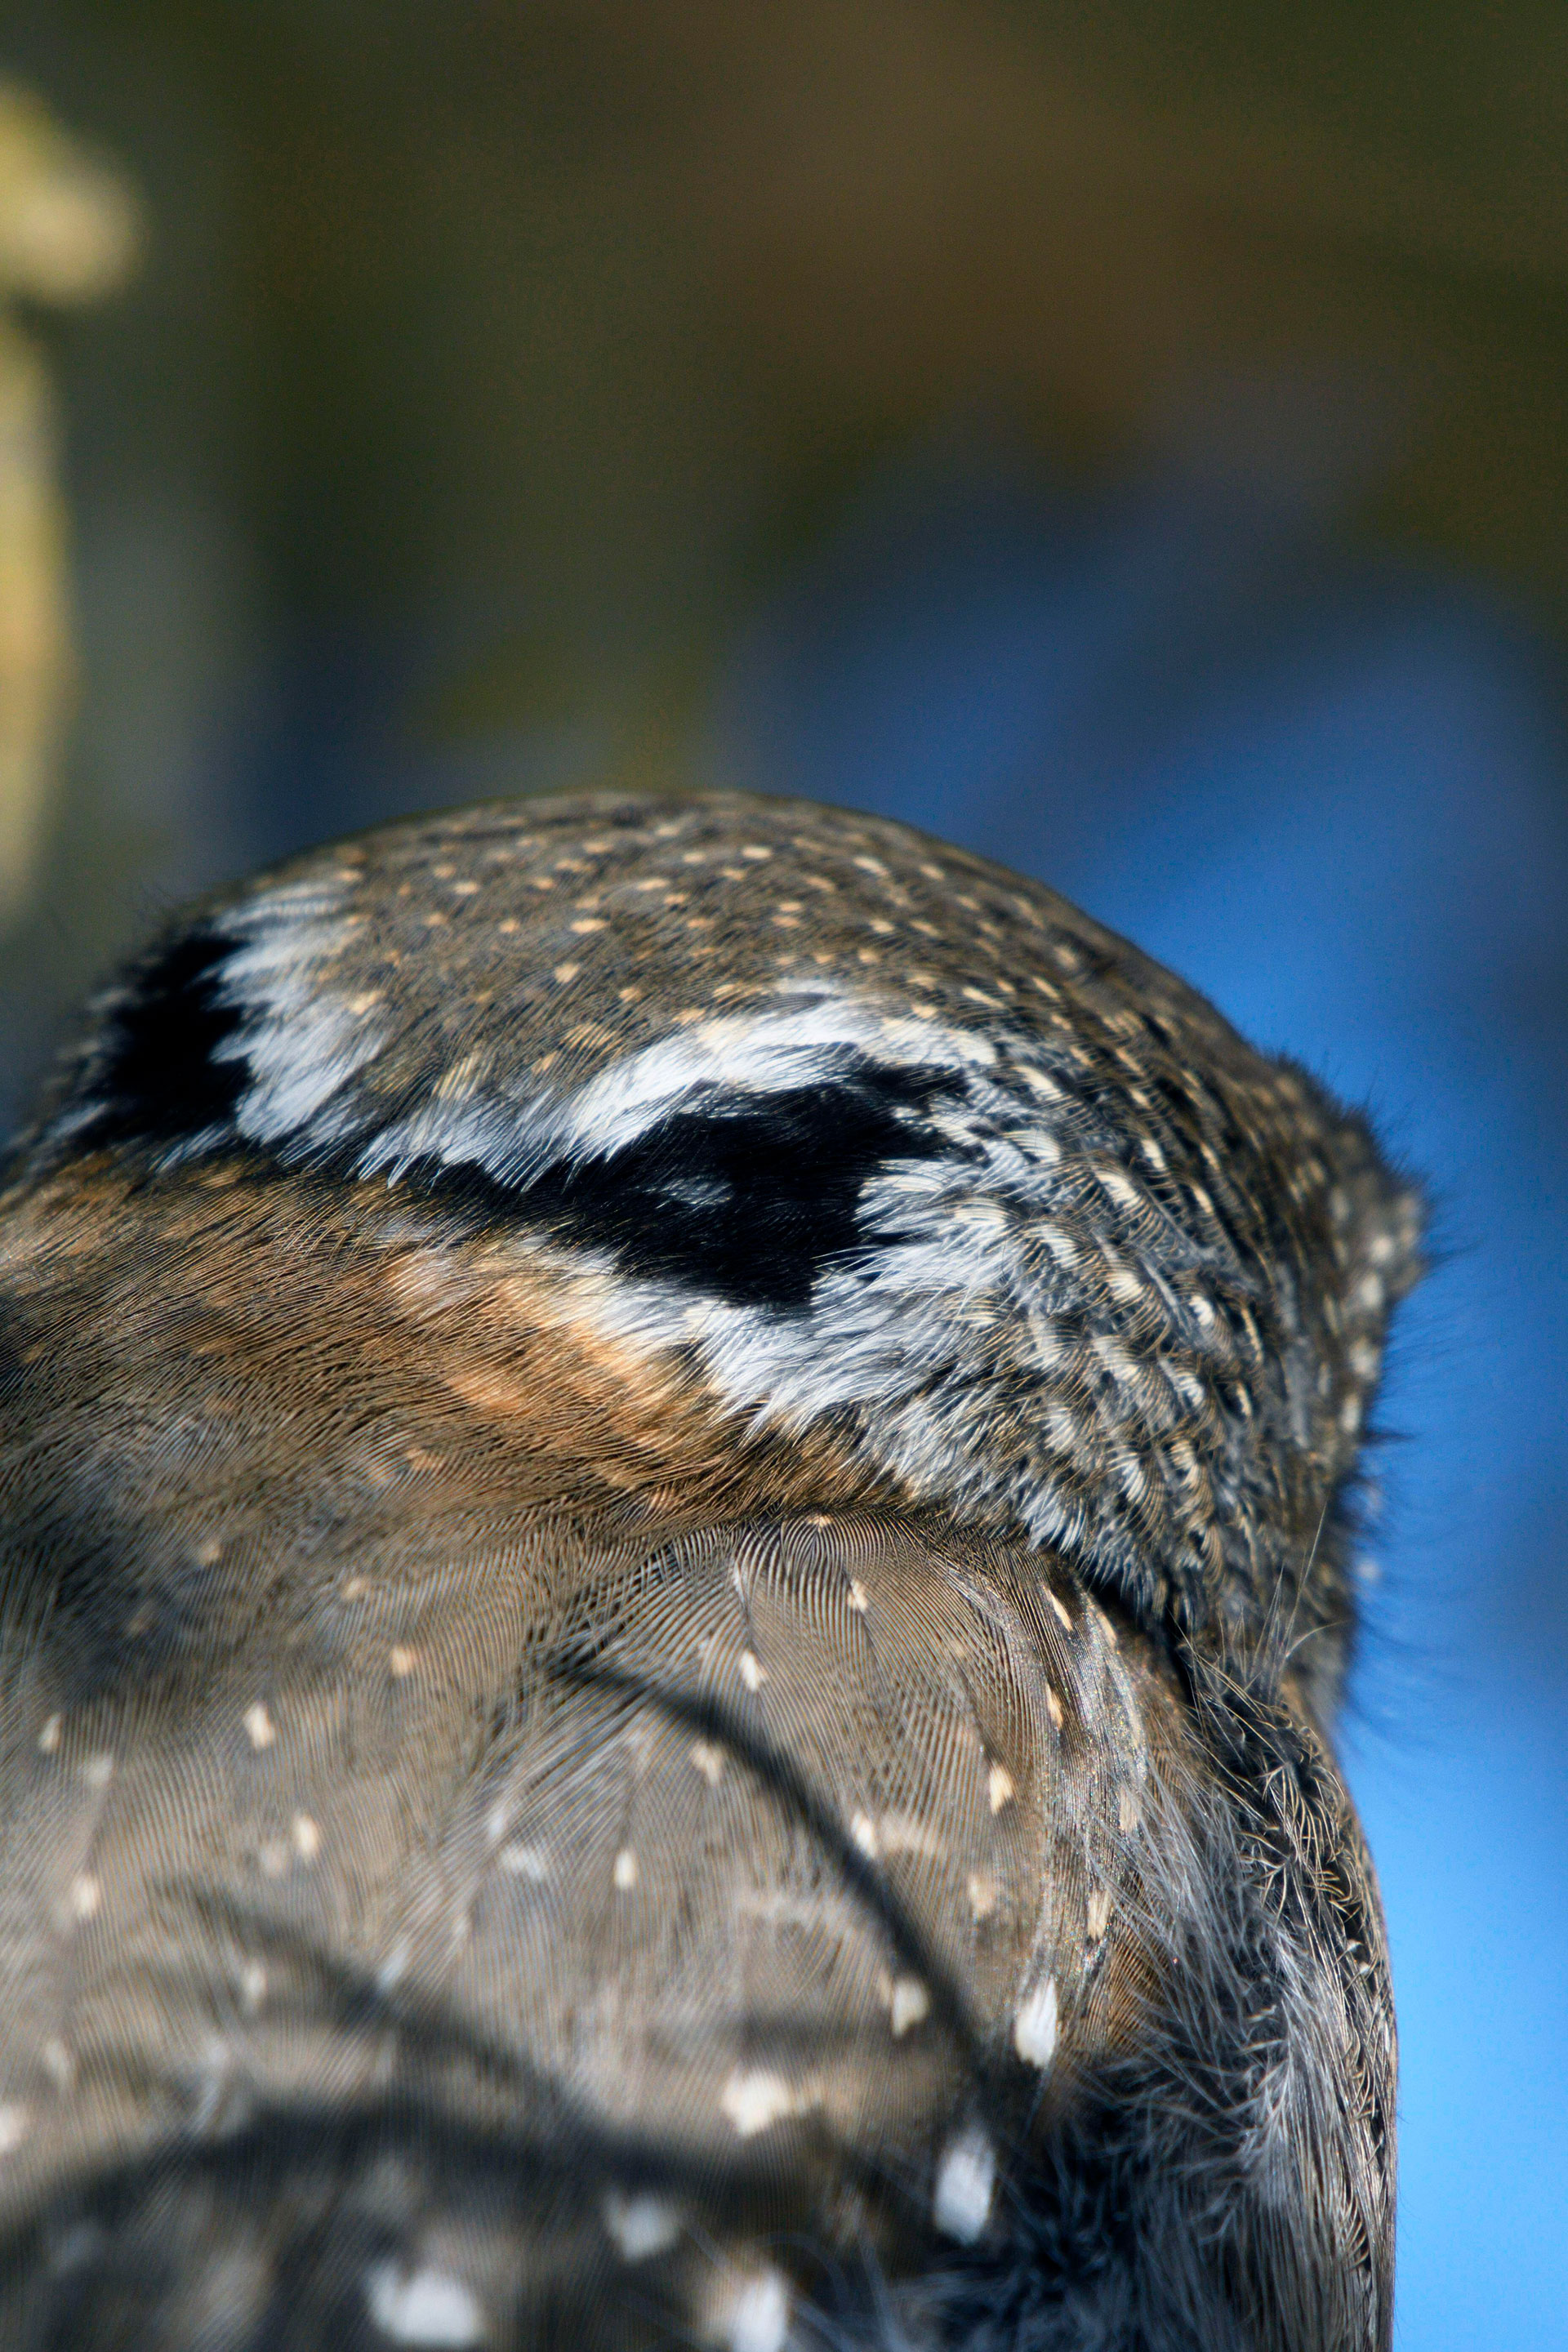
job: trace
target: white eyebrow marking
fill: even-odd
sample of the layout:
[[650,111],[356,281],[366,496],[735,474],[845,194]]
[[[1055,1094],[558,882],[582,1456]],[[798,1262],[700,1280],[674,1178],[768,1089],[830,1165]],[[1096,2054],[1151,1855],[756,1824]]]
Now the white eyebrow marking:
[[221,965],[221,999],[247,1016],[237,1035],[218,1045],[216,1059],[243,1061],[251,1079],[235,1114],[238,1132],[260,1143],[282,1143],[309,1127],[318,1141],[336,1135],[353,1116],[321,1118],[332,1096],[381,1049],[386,1026],[363,1020],[318,982],[319,968],[337,956],[357,926],[339,915],[340,895],[322,878],[275,888],[223,918],[225,929],[238,934],[243,943]]
[[995,1064],[995,1048],[974,1033],[931,1029],[882,1017],[872,1007],[835,996],[822,996],[787,1013],[753,1017],[721,1016],[664,1038],[601,1073],[562,1108],[561,1141],[569,1150],[612,1153],[639,1135],[679,1102],[697,1094],[769,1094],[819,1085],[825,1074],[825,1058],[835,1047],[870,1051],[919,1068],[956,1070]]

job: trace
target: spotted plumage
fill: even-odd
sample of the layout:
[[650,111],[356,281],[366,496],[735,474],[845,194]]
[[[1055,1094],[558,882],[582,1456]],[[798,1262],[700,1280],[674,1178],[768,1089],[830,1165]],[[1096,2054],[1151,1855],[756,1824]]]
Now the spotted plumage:
[[1350,1635],[1354,1474],[1390,1307],[1414,1276],[1418,1214],[1366,1133],[1300,1072],[1255,1055],[1194,992],[1046,890],[899,828],[799,803],[609,795],[487,807],[395,828],[313,855],[184,919],[104,993],[17,1150],[0,1214],[0,2305],[18,2343],[842,2346],[1336,2347],[1388,2341],[1393,2226],[1394,2026],[1375,1885],[1328,1743]]

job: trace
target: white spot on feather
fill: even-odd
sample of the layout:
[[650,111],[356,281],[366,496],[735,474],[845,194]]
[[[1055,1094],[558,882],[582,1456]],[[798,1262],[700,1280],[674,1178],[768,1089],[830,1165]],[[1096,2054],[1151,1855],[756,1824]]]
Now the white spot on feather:
[[789,2329],[790,2298],[787,2284],[776,2270],[770,2269],[742,2283],[730,2308],[725,2333],[728,2352],[782,2352]]
[[648,2192],[630,2195],[613,2189],[605,2197],[601,2209],[605,2229],[621,2258],[629,2263],[639,2263],[668,2251],[678,2241],[683,2222],[679,2209],[667,2200]]
[[274,1743],[277,1735],[267,1706],[263,1702],[257,1702],[247,1710],[243,1718],[244,1727],[253,1748],[259,1752]]
[[995,2179],[995,2150],[987,2134],[973,2126],[951,2141],[942,2155],[937,2170],[932,2210],[936,2229],[962,2244],[973,2244],[983,2233],[989,2220]]
[[891,2032],[896,2040],[923,2021],[930,2012],[930,1997],[926,1987],[918,1978],[904,1976],[895,1979],[890,1988],[889,2006]]
[[736,2069],[728,2079],[720,2098],[721,2109],[742,2139],[752,2137],[779,2122],[805,2112],[810,2102],[782,2075],[768,2069]]
[[1058,2025],[1058,2003],[1055,1978],[1047,1978],[1023,2000],[1014,2016],[1013,2042],[1018,2056],[1026,2063],[1042,2072],[1051,2064],[1056,2047]]
[[426,2266],[410,2273],[393,2262],[377,2264],[365,2273],[364,2284],[370,2316],[377,2328],[395,2343],[438,2347],[465,2347],[482,2342],[485,2331],[479,2304],[467,2286],[448,2274]]

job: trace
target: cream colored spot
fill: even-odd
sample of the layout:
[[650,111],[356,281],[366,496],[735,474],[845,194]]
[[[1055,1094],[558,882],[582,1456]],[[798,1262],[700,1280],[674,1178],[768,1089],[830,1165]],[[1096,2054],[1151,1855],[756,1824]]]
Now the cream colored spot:
[[771,848],[759,845],[743,845],[740,854],[745,859],[756,862],[770,860],[774,854]]
[[1000,1812],[1016,1796],[1016,1785],[1006,1768],[998,1762],[991,1766],[988,1775],[988,1791],[990,1809],[994,1814]]
[[265,1703],[257,1702],[247,1710],[243,1718],[244,1727],[253,1748],[259,1752],[274,1743],[277,1735]]
[[80,1767],[80,1777],[90,1789],[100,1791],[108,1786],[113,1776],[115,1769],[115,1759],[111,1752],[101,1751],[86,1758]]
[[562,985],[569,984],[578,974],[580,967],[576,962],[565,961],[554,968],[552,976],[556,982]]
[[413,1648],[399,1644],[391,1648],[388,1660],[390,1672],[395,1678],[405,1678],[413,1672],[416,1663],[417,1654]]
[[39,2055],[43,2065],[56,2089],[63,2094],[74,2085],[77,2071],[77,2061],[74,2053],[58,2036],[50,2036],[42,2043]]
[[989,2219],[995,2178],[995,2152],[988,2135],[974,2126],[950,2141],[938,2167],[933,2199],[933,2220],[937,2230],[963,2244],[973,2244],[982,2236]]
[[521,1843],[514,1843],[503,1848],[498,1857],[499,1866],[509,1874],[522,1878],[533,1884],[545,1884],[552,1875],[549,1858],[537,1847]]
[[302,1812],[296,1812],[292,1818],[291,1832],[295,1851],[300,1860],[307,1864],[312,1863],[320,1853],[321,1840],[319,1826],[311,1817]]
[[215,1565],[222,1553],[222,1543],[216,1538],[207,1538],[199,1542],[195,1548],[194,1556],[198,1565],[207,1567]]
[[616,1854],[613,1867],[613,1883],[618,1891],[628,1892],[637,1886],[638,1879],[638,1866],[636,1854],[630,1848],[623,1847]]
[[342,1589],[342,1598],[351,1601],[363,1598],[369,1589],[368,1580],[362,1575],[354,1574],[346,1580]]
[[942,1858],[947,1851],[945,1841],[936,1831],[911,1816],[891,1813],[882,1815],[879,1832],[881,1850],[886,1854],[911,1853],[925,1858]]
[[1060,1699],[1053,1686],[1047,1684],[1046,1687],[1046,1699],[1047,1710],[1054,1727],[1059,1731],[1063,1727],[1064,1713]]
[[605,919],[595,917],[582,917],[573,920],[568,928],[574,934],[585,935],[601,931],[607,927]]
[[866,1613],[868,1604],[866,1591],[858,1580],[851,1578],[849,1581],[848,1593],[849,1607],[858,1612]]
[[720,2098],[721,2110],[741,2138],[751,2138],[782,2120],[804,2113],[810,2103],[781,2074],[767,2069],[737,2069],[730,2074]]
[[239,1974],[239,1990],[242,2004],[247,2012],[253,2015],[259,2010],[266,1997],[268,1979],[265,1967],[259,1960],[250,1959],[244,1964]]
[[926,1987],[918,1978],[904,1976],[896,1979],[891,1986],[889,2003],[891,2031],[894,2038],[899,2039],[923,2021],[930,2012],[930,1997]]
[[54,1755],[59,1748],[62,1727],[62,1717],[58,1713],[53,1713],[46,1719],[39,1735],[37,1745],[39,1751],[47,1756]]
[[18,2104],[0,2104],[0,2158],[10,2154],[25,2140],[30,2126],[30,2115],[26,2105]]
[[755,1693],[768,1677],[766,1670],[752,1650],[748,1649],[741,1653],[739,1666],[742,1680],[749,1691]]
[[879,1839],[876,1824],[867,1813],[860,1811],[854,1815],[850,1823],[850,1837],[855,1845],[869,1859],[876,1859],[879,1853]]
[[488,1056],[482,1049],[477,1048],[463,1055],[444,1072],[434,1090],[437,1098],[447,1102],[460,1101],[471,1096],[476,1082],[486,1067]]
[[1123,1785],[1119,1793],[1118,1811],[1120,1830],[1124,1836],[1131,1834],[1140,1821],[1140,1808],[1136,1796],[1131,1788]]
[[89,1921],[101,1907],[102,1891],[99,1879],[91,1874],[81,1874],[73,1880],[70,1891],[70,1909],[78,1922]]
[[1089,1938],[1092,1941],[1099,1941],[1104,1937],[1109,1919],[1110,1901],[1109,1890],[1101,1888],[1094,1891],[1089,1896],[1087,1908],[1087,1927]]
[[711,1743],[700,1739],[692,1743],[689,1752],[691,1763],[710,1787],[718,1786],[724,1771],[725,1759],[722,1749]]
[[1071,1615],[1057,1593],[1048,1584],[1043,1587],[1049,1604],[1065,1630],[1070,1633],[1074,1631],[1074,1623]]
[[1014,2017],[1013,2043],[1020,2060],[1041,2072],[1051,2063],[1057,2042],[1058,2024],[1058,1993],[1054,1978],[1048,1978],[1021,2002]]
[[679,2210],[667,2200],[648,2193],[628,2195],[614,2189],[605,2197],[601,2209],[605,2229],[621,2258],[633,2265],[667,2252],[679,2239],[682,2224]]
[[967,1880],[967,1895],[973,1918],[978,1922],[983,1921],[990,1916],[995,1908],[998,1898],[998,1890],[994,1880],[984,1874],[970,1874]]
[[384,1993],[392,1991],[401,1980],[406,1970],[410,1956],[410,1947],[406,1937],[400,1937],[394,1943],[376,1973],[375,1980],[378,1990]]

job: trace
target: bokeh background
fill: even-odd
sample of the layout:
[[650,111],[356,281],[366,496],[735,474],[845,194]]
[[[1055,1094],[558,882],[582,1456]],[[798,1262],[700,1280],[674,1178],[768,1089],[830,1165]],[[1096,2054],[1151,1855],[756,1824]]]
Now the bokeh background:
[[1347,1750],[1390,1911],[1404,2051],[1399,2345],[1568,2347],[1568,1509],[1562,1447],[1568,1346],[1568,16],[1556,0],[1330,0],[1292,11],[1270,0],[791,0],[787,7],[660,0],[0,0],[0,72],[51,110],[0,100],[0,1112],[10,1122],[81,990],[179,898],[331,833],[446,801],[596,781],[714,782],[801,792],[907,818],[1040,875],[1189,976],[1259,1042],[1293,1052],[1360,1102],[1432,1192],[1436,1265],[1397,1335],[1374,1468],[1381,1496]]

